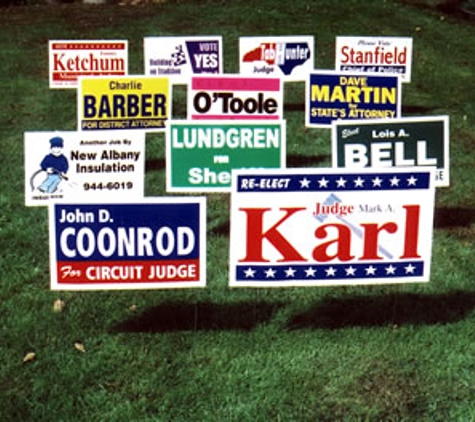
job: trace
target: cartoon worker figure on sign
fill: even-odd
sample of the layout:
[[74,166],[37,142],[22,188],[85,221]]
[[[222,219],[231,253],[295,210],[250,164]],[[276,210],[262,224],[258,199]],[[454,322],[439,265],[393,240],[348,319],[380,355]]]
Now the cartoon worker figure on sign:
[[50,153],[44,157],[40,164],[41,170],[47,173],[46,179],[38,186],[38,190],[44,193],[55,193],[58,189],[58,187],[62,180],[67,180],[68,179],[66,175],[69,167],[69,163],[66,157],[62,152],[64,144],[63,138],[59,137],[54,137],[50,139]]

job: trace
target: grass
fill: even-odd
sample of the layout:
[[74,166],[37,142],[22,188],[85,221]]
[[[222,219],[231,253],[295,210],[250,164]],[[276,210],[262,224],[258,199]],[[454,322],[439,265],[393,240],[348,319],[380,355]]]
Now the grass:
[[[146,6],[82,6],[78,4],[3,8],[0,19],[0,134],[2,138],[0,208],[0,413],[2,421],[369,421],[475,421],[474,265],[475,177],[473,170],[475,138],[474,42],[475,25],[457,15],[443,14],[440,1],[301,1],[283,2],[265,1],[214,1],[170,2]],[[142,38],[153,35],[223,35],[226,73],[236,73],[239,35],[315,35],[318,68],[333,68],[335,36],[342,35],[385,35],[414,37],[413,83],[403,86],[403,115],[449,114],[451,134],[451,187],[437,190],[432,276],[429,284],[360,287],[244,290],[227,288],[229,197],[224,194],[208,194],[208,288],[190,291],[50,292],[49,285],[47,209],[25,207],[23,195],[23,131],[74,130],[76,123],[75,91],[48,89],[47,46],[48,39],[129,39],[130,73],[142,73]],[[288,163],[292,168],[330,165],[330,136],[328,130],[304,128],[303,83],[285,85]],[[164,135],[147,135],[146,196],[159,196],[165,193]],[[185,89],[174,90],[174,114],[180,118],[185,116]],[[59,297],[67,303],[63,312],[53,312],[53,303]],[[25,353],[36,352],[36,359],[24,364]],[[85,353],[75,348],[75,342],[84,345]]]

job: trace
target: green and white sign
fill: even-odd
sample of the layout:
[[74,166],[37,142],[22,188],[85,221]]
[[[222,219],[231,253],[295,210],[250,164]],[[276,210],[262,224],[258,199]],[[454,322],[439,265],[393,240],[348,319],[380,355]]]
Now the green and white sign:
[[225,122],[221,121],[208,121],[204,122],[188,120],[171,121],[167,129],[166,144],[167,190],[173,192],[229,192],[231,188],[231,173],[233,169],[254,168],[285,168],[286,141],[285,120],[271,122],[249,121],[244,122],[234,121]]
[[449,116],[432,116],[430,117],[414,117],[378,120],[367,120],[335,121],[332,125],[332,147],[333,167],[357,168],[368,167],[378,168],[387,167],[431,166],[436,168],[435,186],[441,187],[449,186]]

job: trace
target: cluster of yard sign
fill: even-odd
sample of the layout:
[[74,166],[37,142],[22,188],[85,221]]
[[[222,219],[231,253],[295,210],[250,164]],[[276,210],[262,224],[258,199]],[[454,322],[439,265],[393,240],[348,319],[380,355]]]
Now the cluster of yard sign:
[[[231,194],[230,223],[229,287],[312,286],[428,282],[430,274],[435,187],[449,186],[449,116],[402,117],[401,89],[411,83],[412,39],[392,37],[336,37],[334,70],[317,69],[314,36],[246,37],[239,38],[239,74],[224,74],[221,36],[185,37],[148,37],[144,39],[144,75],[128,75],[128,42],[124,40],[53,40],[49,42],[49,84],[51,89],[77,89],[77,131],[26,132],[24,136],[25,162],[25,205],[49,207],[51,289],[61,290],[177,288],[206,286],[206,193]],[[331,130],[332,168],[286,168],[287,128],[284,111],[284,83],[305,82],[305,126]],[[194,194],[198,196],[144,196],[146,133],[165,132],[166,192]],[[187,119],[172,119],[173,85],[187,85]]]

